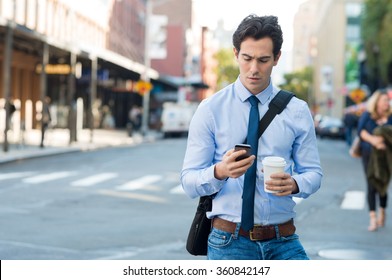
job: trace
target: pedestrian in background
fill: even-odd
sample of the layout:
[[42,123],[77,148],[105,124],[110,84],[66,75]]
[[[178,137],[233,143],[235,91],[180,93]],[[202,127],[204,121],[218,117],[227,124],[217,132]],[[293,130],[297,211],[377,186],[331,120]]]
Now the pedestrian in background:
[[347,112],[344,116],[343,123],[344,121],[345,129],[345,139],[348,146],[351,146],[352,144],[353,139],[353,135],[355,132],[354,130],[357,128],[358,124],[358,116],[354,113]]
[[[367,198],[370,220],[368,228],[369,231],[376,231],[378,227],[383,227],[385,224],[385,213],[387,205],[387,194],[381,194],[377,189],[373,182],[368,177],[369,169],[374,167],[369,165],[372,149],[381,150],[386,150],[386,142],[382,136],[373,134],[376,128],[388,125],[392,125],[392,119],[390,101],[386,91],[382,90],[377,90],[369,99],[367,103],[367,110],[360,117],[358,125],[358,134],[361,139],[360,149],[361,148],[362,161],[367,183]],[[377,199],[379,203],[379,211],[377,216]],[[388,169],[388,165],[378,167]]]
[[[256,140],[255,154],[236,162],[237,157],[244,155],[245,151],[234,151],[233,147],[237,144],[243,143],[248,134],[251,107],[256,107],[260,113],[254,123],[257,127],[259,119],[267,112],[271,99],[276,96],[279,89],[272,84],[271,73],[279,61],[283,39],[282,32],[276,16],[262,16],[250,15],[242,21],[233,35],[234,55],[239,65],[240,74],[236,81],[203,101],[195,113],[190,126],[186,152],[181,177],[182,185],[187,195],[192,198],[215,194],[211,211],[207,216],[212,219],[212,229],[209,235],[207,259],[309,259],[295,232],[294,220],[295,216],[293,197],[306,198],[318,190],[320,186],[322,175],[313,120],[309,108],[305,102],[295,97],[291,99],[285,110],[275,117],[262,136]],[[283,157],[287,163],[285,171],[274,175],[267,183],[268,189],[278,191],[274,194],[264,191],[264,175],[262,171],[262,160],[268,156],[276,156]],[[257,165],[255,169],[256,183],[252,183],[255,193],[254,205],[243,203],[244,175],[253,164]],[[249,229],[241,215],[246,212],[254,213],[254,218]]]
[[138,105],[133,105],[129,112],[129,120],[132,125],[132,129],[136,132],[140,130],[142,122],[142,111],[141,107],[137,106]]
[[106,105],[105,104],[102,108],[102,128],[107,129],[114,129],[115,127],[115,121],[114,117],[110,108],[110,106]]
[[41,140],[40,147],[42,148],[44,147],[44,143],[45,133],[50,125],[51,121],[51,116],[50,109],[51,99],[49,96],[45,96],[42,106],[42,112],[41,119],[42,117],[41,124]]

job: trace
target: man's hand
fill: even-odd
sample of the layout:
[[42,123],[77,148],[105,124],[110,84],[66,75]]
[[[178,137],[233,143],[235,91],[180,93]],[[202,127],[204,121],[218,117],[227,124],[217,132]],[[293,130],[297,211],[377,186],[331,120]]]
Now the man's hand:
[[275,173],[277,174],[272,174],[270,177],[271,179],[265,182],[266,186],[266,189],[273,191],[277,191],[276,193],[272,193],[278,196],[285,196],[297,193],[299,192],[299,189],[296,182],[291,176],[290,174],[286,173]]
[[255,156],[253,155],[240,161],[236,161],[236,158],[241,155],[243,155],[247,152],[244,150],[234,151],[234,149],[231,149],[224,155],[222,161],[215,165],[214,174],[216,179],[223,180],[229,178],[227,177],[233,178],[237,178],[241,176],[246,173],[247,169],[252,165],[254,160],[255,160]]

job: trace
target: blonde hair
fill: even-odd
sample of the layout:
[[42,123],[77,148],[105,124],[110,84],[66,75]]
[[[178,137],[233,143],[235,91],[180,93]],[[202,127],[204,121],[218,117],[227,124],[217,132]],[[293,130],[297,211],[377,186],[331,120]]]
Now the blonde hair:
[[[367,110],[370,114],[372,119],[378,120],[381,116],[378,114],[377,109],[377,104],[381,96],[386,95],[388,96],[386,91],[384,90],[376,90],[368,100],[367,103]],[[389,109],[388,115],[392,114],[392,110],[391,105]]]

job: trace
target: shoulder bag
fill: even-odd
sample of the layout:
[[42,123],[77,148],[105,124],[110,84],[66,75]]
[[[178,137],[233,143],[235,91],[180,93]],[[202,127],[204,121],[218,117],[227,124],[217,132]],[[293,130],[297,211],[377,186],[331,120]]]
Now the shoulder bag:
[[361,150],[360,146],[361,140],[359,136],[356,136],[354,139],[350,148],[349,151],[350,156],[354,158],[360,158],[361,156]]

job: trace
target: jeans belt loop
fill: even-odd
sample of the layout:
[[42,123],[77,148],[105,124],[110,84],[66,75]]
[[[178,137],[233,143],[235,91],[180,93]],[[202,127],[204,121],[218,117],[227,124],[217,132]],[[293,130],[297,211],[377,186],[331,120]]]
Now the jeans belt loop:
[[275,228],[276,239],[280,239],[280,236],[279,225],[276,225],[274,226]]
[[234,230],[233,237],[234,239],[238,239],[239,232],[241,228],[241,224],[240,223],[236,223],[235,232]]

